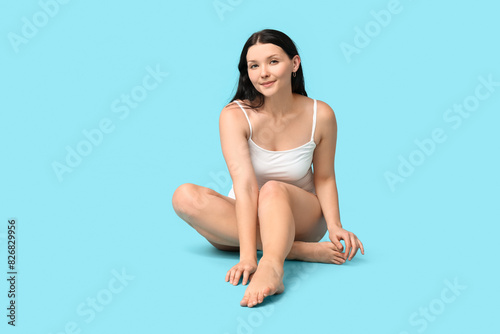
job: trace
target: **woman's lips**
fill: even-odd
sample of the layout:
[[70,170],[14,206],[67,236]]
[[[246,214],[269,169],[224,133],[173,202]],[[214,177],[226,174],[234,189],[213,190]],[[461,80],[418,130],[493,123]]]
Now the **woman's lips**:
[[275,81],[270,82],[261,84],[265,87],[269,87],[273,85]]

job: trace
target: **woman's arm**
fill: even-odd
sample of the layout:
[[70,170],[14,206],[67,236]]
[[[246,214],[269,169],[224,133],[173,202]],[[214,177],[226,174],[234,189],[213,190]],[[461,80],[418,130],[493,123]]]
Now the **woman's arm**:
[[245,117],[238,106],[228,105],[222,110],[219,121],[220,138],[222,151],[232,179],[236,202],[235,206],[240,248],[240,262],[229,271],[226,276],[226,280],[235,285],[239,282],[241,275],[243,275],[243,284],[246,284],[250,275],[256,270],[257,262],[257,248],[256,244],[257,216],[258,186],[251,161],[248,147],[247,136],[249,129],[247,121]]
[[327,179],[321,179],[315,180],[316,193],[318,197],[325,219],[327,223],[328,230],[330,231],[336,228],[342,228],[342,225],[340,219],[338,195],[335,177]]
[[334,161],[336,148],[337,132],[337,123],[333,109],[327,104],[318,100],[317,119],[317,128],[319,141],[316,147],[313,159],[314,173],[314,180],[316,191],[328,228],[330,239],[341,251],[343,247],[339,240],[344,240],[346,245],[345,258],[350,260],[354,257],[359,247],[364,255],[364,249],[360,240],[351,232],[344,230],[341,223],[340,218],[338,194],[336,183],[334,167]]
[[240,261],[242,260],[257,261],[256,235],[257,217],[257,207],[258,189],[245,189],[241,187],[235,187],[234,192],[237,199],[235,205],[239,241],[240,245]]

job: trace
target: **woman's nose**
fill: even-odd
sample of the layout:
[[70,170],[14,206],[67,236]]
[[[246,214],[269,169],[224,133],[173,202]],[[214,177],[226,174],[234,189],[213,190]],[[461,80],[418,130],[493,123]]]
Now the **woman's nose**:
[[263,65],[261,68],[261,77],[267,77],[269,74],[268,69],[266,65]]

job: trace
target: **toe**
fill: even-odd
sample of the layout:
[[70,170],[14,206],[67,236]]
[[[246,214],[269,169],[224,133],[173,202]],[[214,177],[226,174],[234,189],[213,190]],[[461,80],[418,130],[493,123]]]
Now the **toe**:
[[245,295],[241,301],[240,302],[240,306],[248,306],[248,296]]
[[259,304],[263,302],[264,298],[264,292],[260,291],[262,292],[259,292],[258,297],[257,299]]
[[258,296],[257,294],[253,294],[250,298],[249,301],[248,306],[251,307],[255,306],[258,302]]

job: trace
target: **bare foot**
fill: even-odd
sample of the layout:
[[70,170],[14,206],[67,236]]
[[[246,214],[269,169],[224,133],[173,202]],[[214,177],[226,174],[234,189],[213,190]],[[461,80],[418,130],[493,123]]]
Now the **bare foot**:
[[341,264],[345,263],[344,255],[346,255],[338,250],[333,243],[329,241],[321,242],[309,242],[295,241],[292,250],[287,258],[291,260],[297,260],[311,262],[332,263],[337,264]]
[[282,264],[263,258],[261,258],[256,271],[253,276],[251,282],[250,282],[240,303],[241,306],[245,306],[252,307],[263,302],[264,298],[268,296],[281,293],[284,291],[283,278],[284,273]]

